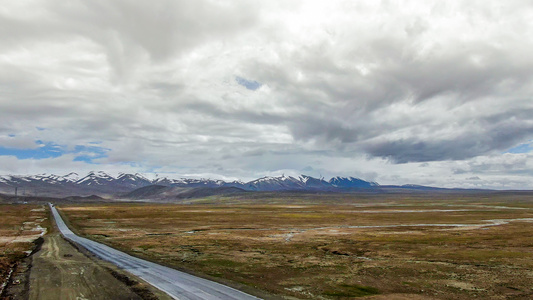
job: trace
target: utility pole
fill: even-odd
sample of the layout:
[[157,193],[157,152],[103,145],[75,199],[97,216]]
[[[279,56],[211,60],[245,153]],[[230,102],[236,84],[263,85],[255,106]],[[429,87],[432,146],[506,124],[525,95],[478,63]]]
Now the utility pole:
[[15,187],[15,197],[19,196],[18,195],[18,187]]

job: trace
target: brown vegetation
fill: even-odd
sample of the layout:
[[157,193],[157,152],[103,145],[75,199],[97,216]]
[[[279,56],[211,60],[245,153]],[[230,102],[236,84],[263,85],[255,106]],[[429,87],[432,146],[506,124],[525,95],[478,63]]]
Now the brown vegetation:
[[23,258],[30,254],[35,246],[33,241],[40,237],[47,229],[49,225],[49,221],[47,220],[48,214],[44,206],[32,205],[10,205],[0,204],[0,285],[3,289],[14,265]]
[[202,205],[112,204],[62,207],[62,211],[81,234],[144,258],[209,276],[233,281],[286,297],[336,299],[367,296],[400,299],[408,298],[465,299],[531,299],[533,276],[533,201],[526,197],[511,197],[452,199],[429,200],[417,198],[387,199],[380,201],[359,200],[356,196],[344,196],[343,205],[307,204],[301,199],[290,205],[278,204],[264,204]]

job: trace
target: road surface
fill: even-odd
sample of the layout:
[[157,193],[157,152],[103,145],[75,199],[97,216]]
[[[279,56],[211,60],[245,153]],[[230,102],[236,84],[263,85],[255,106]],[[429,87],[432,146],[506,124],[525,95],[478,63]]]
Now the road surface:
[[230,287],[185,273],[147,261],[137,258],[107,246],[76,235],[68,228],[54,206],[50,204],[51,210],[61,233],[65,238],[82,246],[102,259],[111,262],[126,271],[137,276],[176,299],[185,300],[206,300],[217,299],[253,300],[261,299]]

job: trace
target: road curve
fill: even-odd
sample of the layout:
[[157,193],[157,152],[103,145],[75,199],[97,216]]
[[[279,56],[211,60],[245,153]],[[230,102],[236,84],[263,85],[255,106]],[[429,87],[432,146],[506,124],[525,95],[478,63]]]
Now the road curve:
[[144,260],[137,258],[107,246],[76,235],[68,228],[54,206],[50,204],[51,210],[61,233],[65,238],[82,246],[102,259],[110,262],[116,265],[120,268],[137,276],[176,299],[185,300],[202,300],[229,299],[242,300],[261,299],[224,285],[198,277],[163,266]]

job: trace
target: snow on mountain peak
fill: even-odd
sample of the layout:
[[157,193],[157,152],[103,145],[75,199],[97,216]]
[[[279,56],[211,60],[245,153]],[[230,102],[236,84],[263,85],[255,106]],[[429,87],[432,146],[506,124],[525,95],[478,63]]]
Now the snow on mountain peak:
[[102,171],[98,171],[98,172],[91,171],[84,177],[75,182],[78,184],[93,185],[93,184],[100,185],[104,184],[106,181],[110,181],[115,179],[115,178]]
[[78,173],[72,172],[69,173],[61,177],[62,179],[62,181],[71,182],[75,182],[80,179]]
[[356,190],[362,188],[371,188],[380,185],[374,182],[369,182],[353,177],[334,177],[327,181],[322,178],[316,178],[306,175],[301,175],[294,177],[283,174],[276,176],[267,176],[250,181],[245,183],[237,180],[230,182],[226,182],[222,180],[187,178],[175,179],[171,179],[164,177],[157,177],[153,180],[149,179],[138,173],[133,174],[123,173],[119,173],[116,178],[102,171],[92,171],[82,178],[78,173],[72,172],[66,175],[60,176],[52,174],[41,174],[29,176],[14,176],[10,175],[0,176],[0,187],[19,186],[29,185],[33,188],[42,186],[48,189],[52,185],[58,188],[76,189],[75,185],[80,185],[82,189],[113,191],[119,191],[138,188],[153,185],[162,185],[166,186],[200,188],[206,187],[210,188],[223,187],[235,187],[252,191],[320,190],[326,191],[345,190]]
[[312,177],[310,177],[306,175],[300,175],[299,178],[302,183],[307,183],[307,181]]

